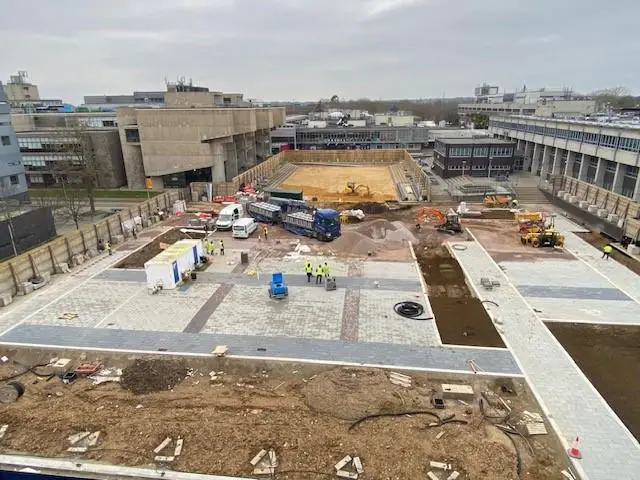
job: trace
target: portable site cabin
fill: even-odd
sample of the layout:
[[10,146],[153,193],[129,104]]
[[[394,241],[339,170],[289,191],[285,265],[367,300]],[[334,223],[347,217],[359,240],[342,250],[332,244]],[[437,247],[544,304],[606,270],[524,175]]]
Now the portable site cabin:
[[182,240],[173,244],[153,258],[144,264],[147,281],[147,285],[152,288],[159,284],[165,289],[174,289],[182,282],[182,272],[193,270],[195,266],[199,263],[200,257],[204,254],[201,240]]

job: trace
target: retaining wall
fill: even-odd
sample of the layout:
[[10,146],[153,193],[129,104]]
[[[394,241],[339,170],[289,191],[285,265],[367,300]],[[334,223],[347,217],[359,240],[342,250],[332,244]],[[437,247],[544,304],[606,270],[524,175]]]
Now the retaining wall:
[[171,190],[129,208],[125,209],[94,224],[64,235],[11,259],[0,263],[0,296],[7,295],[14,295],[19,284],[27,281],[34,276],[53,273],[55,266],[65,262],[72,266],[72,257],[79,254],[84,254],[91,250],[96,250],[98,238],[116,245],[118,239],[127,236],[122,223],[137,216],[147,220],[155,210],[170,210],[175,200],[184,199],[185,192],[181,190]]
[[[392,149],[381,149],[379,150],[292,150],[284,151],[272,156],[263,162],[233,178],[231,182],[216,183],[213,187],[213,195],[231,195],[237,192],[241,183],[252,184],[263,183],[270,177],[285,163],[303,164],[307,163],[324,164],[389,164],[404,163],[414,175],[418,185],[421,190],[426,187],[426,177],[418,165],[406,150]],[[199,187],[192,198],[199,198]]]

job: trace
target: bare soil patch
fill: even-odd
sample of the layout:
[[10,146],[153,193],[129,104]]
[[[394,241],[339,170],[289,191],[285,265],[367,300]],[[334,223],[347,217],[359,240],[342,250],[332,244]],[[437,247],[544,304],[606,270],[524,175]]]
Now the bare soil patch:
[[640,326],[616,326],[561,323],[550,322],[546,325],[576,362],[580,368],[636,438],[640,440],[640,381]]
[[447,249],[441,246],[434,248],[420,244],[416,250],[418,260],[424,279],[428,286],[428,296],[436,321],[437,327],[443,343],[463,345],[495,347],[504,347],[502,340],[495,328],[482,303],[472,295],[466,283],[464,274],[458,263],[450,254]]
[[[458,376],[405,371],[414,381],[409,389],[390,384],[384,369],[336,368],[328,366],[211,358],[184,360],[190,373],[170,390],[136,395],[115,382],[96,385],[83,378],[65,386],[57,377],[47,381],[28,372],[19,379],[27,386],[24,396],[14,403],[0,406],[0,415],[9,428],[3,442],[3,453],[27,453],[55,457],[69,457],[67,436],[86,430],[102,432],[98,445],[75,457],[109,463],[162,469],[164,465],[155,463],[153,449],[167,436],[184,438],[183,454],[170,465],[170,469],[205,474],[251,477],[250,459],[261,449],[274,448],[278,457],[277,478],[288,480],[333,477],[335,463],[347,454],[361,456],[365,470],[363,478],[388,479],[426,478],[429,460],[448,461],[462,474],[460,480],[487,478],[494,480],[516,479],[516,452],[507,437],[483,418],[476,399],[467,407],[453,400],[446,400],[446,410],[434,410],[430,401],[441,383],[468,383],[478,392],[487,391],[500,392],[500,385],[506,382],[515,393],[505,397],[514,411],[541,411],[522,379],[487,380],[473,375]],[[529,439],[535,455],[530,454],[524,441],[514,436],[517,448],[523,460],[522,478],[528,480],[556,478],[564,463],[563,449],[553,434]],[[403,413],[412,410],[424,410],[433,415],[403,415],[370,419],[351,429],[354,420],[371,413]],[[110,355],[99,357],[106,366],[126,369],[135,359]],[[430,423],[454,414],[462,422],[429,427]],[[16,365],[0,365],[0,375],[9,376]],[[218,372],[215,381],[209,381],[209,371]],[[2,353],[14,359],[18,356],[15,351]]]
[[173,244],[179,240],[193,238],[204,238],[204,233],[200,235],[192,232],[188,233],[183,233],[177,228],[168,231],[151,242],[139,250],[126,257],[113,268],[143,268],[145,263],[157,255],[163,250],[159,244]]
[[[303,165],[297,165],[295,170],[280,184],[281,188],[303,190],[305,199],[315,197],[320,201],[353,201],[357,202],[368,201],[376,202],[390,200],[397,200],[396,188],[392,179],[390,170],[388,166],[373,166],[369,165],[353,166]],[[343,192],[348,182],[353,182],[357,185],[367,185],[370,190],[370,196],[358,195],[348,195]],[[364,189],[360,192],[364,195]]]

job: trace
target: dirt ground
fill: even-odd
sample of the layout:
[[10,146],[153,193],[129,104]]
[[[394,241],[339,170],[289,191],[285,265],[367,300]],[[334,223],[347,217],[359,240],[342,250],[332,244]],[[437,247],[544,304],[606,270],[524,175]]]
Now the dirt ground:
[[[612,259],[625,266],[640,276],[640,262],[627,256],[620,252],[614,249],[610,257]],[[604,246],[609,243],[609,240],[599,234],[592,232],[576,232],[576,235],[582,238],[583,240],[597,248],[601,251]]]
[[464,274],[457,261],[453,258],[445,247],[421,244],[416,249],[416,255],[425,280],[428,286],[428,295],[436,320],[437,327],[443,343],[463,345],[497,347],[505,346],[480,300],[472,296],[470,291],[466,284]]
[[618,326],[575,324],[548,322],[546,325],[576,362],[581,369],[636,438],[640,440],[640,381],[640,326]]
[[[397,200],[397,192],[388,166],[337,166],[317,165],[313,166],[297,165],[295,171],[286,178],[281,184],[281,188],[303,190],[305,198],[317,197],[318,201],[348,201],[352,199],[376,201]],[[371,195],[367,197],[360,195],[348,195],[343,192],[348,181],[369,186]]]
[[173,229],[168,231],[148,244],[143,248],[133,253],[125,258],[114,267],[117,268],[144,268],[144,263],[159,254],[163,250],[160,246],[161,243],[172,244],[182,239],[187,239],[194,238],[194,233],[183,233],[178,229]]
[[[302,479],[334,477],[333,465],[346,455],[360,456],[364,467],[363,479],[395,479],[426,478],[429,460],[445,461],[462,474],[460,480],[476,479],[511,480],[517,478],[517,456],[510,439],[491,423],[501,421],[484,418],[478,405],[479,392],[489,391],[502,396],[512,409],[512,415],[504,420],[521,430],[520,411],[541,411],[523,380],[503,379],[487,380],[471,375],[457,376],[411,372],[412,386],[408,388],[392,385],[382,369],[343,368],[275,362],[244,361],[224,358],[182,359],[189,369],[183,380],[165,391],[136,395],[117,383],[94,384],[83,378],[65,386],[57,376],[48,380],[28,373],[18,378],[27,390],[16,403],[0,406],[1,419],[10,426],[2,442],[3,453],[30,453],[45,456],[86,458],[109,463],[231,476],[251,476],[250,460],[259,450],[273,448],[278,457],[277,479]],[[527,437],[512,436],[522,461],[522,480],[560,479],[559,470],[565,467],[563,450],[555,435]],[[478,397],[466,406],[452,399],[445,400],[445,410],[433,410],[430,401],[442,382],[471,384]],[[185,439],[182,454],[170,465],[154,462],[153,449],[167,437]],[[99,443],[84,454],[68,454],[68,436],[81,431],[101,431]],[[104,366],[124,368],[133,358],[102,356]],[[23,354],[16,350],[2,353],[24,364],[33,365],[35,353]],[[355,420],[376,413],[401,415],[371,418],[350,429]],[[5,364],[0,369],[4,378],[23,366]],[[487,416],[496,415],[494,396],[484,411]],[[153,370],[157,376],[165,373],[156,359]],[[441,423],[440,419],[454,415],[458,423]],[[167,385],[166,379],[151,379],[150,384]],[[428,414],[402,414],[420,409]],[[209,379],[210,371],[218,372],[214,382]],[[501,394],[501,385],[513,392]],[[48,373],[46,368],[38,369],[40,376]]]

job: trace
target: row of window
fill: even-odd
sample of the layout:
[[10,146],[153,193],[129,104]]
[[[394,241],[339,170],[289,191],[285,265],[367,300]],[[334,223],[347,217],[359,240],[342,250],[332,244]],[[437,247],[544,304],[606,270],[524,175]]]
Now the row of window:
[[513,147],[509,146],[504,147],[502,146],[494,146],[490,147],[449,147],[449,157],[509,157],[513,156],[514,151]]
[[18,144],[21,149],[30,150],[42,150],[44,145],[50,145],[54,144],[58,145],[63,144],[69,144],[78,143],[78,139],[71,137],[54,136],[52,137],[18,137]]
[[[449,164],[445,166],[437,164],[446,170],[463,170],[467,171],[480,170],[488,170],[489,168],[488,164],[474,164],[470,167],[465,165],[457,164]],[[508,165],[492,165],[491,168],[492,171],[497,170],[510,170],[512,166]]]
[[624,137],[572,130],[542,126],[531,124],[521,124],[494,120],[490,120],[490,126],[494,128],[502,128],[560,138],[602,146],[610,148],[616,148],[627,151],[640,152],[640,139]]

